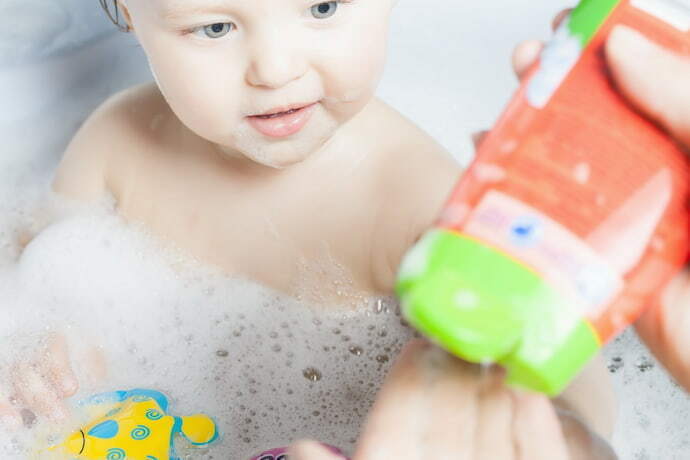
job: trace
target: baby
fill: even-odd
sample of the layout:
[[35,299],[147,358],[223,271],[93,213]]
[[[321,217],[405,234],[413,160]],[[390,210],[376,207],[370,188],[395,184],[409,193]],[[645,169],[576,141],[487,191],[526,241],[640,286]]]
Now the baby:
[[[55,177],[54,190],[65,197],[91,203],[113,196],[118,212],[128,221],[141,223],[164,241],[231,275],[247,277],[313,304],[355,308],[359,299],[392,292],[396,270],[405,252],[433,222],[462,169],[431,137],[373,95],[384,66],[389,18],[396,0],[345,0],[322,2],[297,0],[119,0],[119,13],[144,49],[156,81],[112,96],[86,121],[68,147]],[[597,368],[585,374],[564,404],[579,414],[601,434],[611,434],[610,393]],[[54,388],[54,400],[72,395],[77,385],[63,367],[52,364],[51,384],[35,388]],[[33,396],[22,404],[34,409],[42,407]],[[57,341],[55,359],[67,356],[64,347]],[[13,408],[6,404],[0,411],[8,414]]]

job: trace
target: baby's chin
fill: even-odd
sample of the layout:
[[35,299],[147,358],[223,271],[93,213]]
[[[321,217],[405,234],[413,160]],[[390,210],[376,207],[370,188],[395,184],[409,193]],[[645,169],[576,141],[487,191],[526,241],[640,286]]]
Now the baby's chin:
[[[243,157],[255,163],[268,167],[276,169],[284,169],[304,162],[318,155],[324,148],[328,142],[334,135],[334,129],[323,130],[320,136],[306,136],[299,138],[285,140],[265,143],[261,142],[256,143],[247,138],[247,143],[243,142],[235,146],[236,151],[240,152]],[[235,149],[227,147],[221,149],[227,152]]]

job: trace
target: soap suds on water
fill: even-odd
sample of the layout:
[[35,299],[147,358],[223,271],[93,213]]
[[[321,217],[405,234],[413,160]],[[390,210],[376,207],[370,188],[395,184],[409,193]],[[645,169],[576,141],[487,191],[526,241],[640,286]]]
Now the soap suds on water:
[[[72,402],[98,392],[141,387],[161,390],[172,398],[171,412],[177,415],[204,412],[216,418],[223,434],[219,443],[207,452],[189,458],[208,458],[212,455],[241,459],[271,447],[288,444],[296,438],[311,437],[349,450],[378,388],[397,353],[413,333],[401,323],[398,305],[390,298],[362,299],[357,308],[311,307],[246,280],[232,279],[196,266],[179,255],[165,250],[146,234],[125,224],[113,213],[112,204],[105,203],[97,208],[66,212],[31,241],[17,263],[12,263],[17,248],[7,249],[0,277],[0,296],[5,300],[1,314],[3,349],[1,360],[3,365],[38,352],[35,341],[52,332],[65,334],[76,356],[88,343],[97,346],[106,354],[108,374],[106,381],[92,381],[86,362],[72,362],[83,386]],[[0,434],[0,457],[25,460],[37,438],[56,437],[74,427],[48,425],[39,419],[33,429],[17,434]]]

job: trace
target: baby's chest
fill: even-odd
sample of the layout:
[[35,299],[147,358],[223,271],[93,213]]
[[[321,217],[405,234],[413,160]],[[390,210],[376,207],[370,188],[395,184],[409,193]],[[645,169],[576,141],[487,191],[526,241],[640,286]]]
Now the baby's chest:
[[373,211],[354,194],[344,193],[341,187],[322,183],[310,184],[298,178],[293,181],[233,181],[204,168],[188,169],[168,165],[157,168],[141,168],[119,192],[117,198],[119,211],[127,220],[141,222],[155,234],[202,262],[209,263],[229,273],[249,277],[286,292],[294,292],[319,286],[349,286],[358,291],[370,291],[370,227]]

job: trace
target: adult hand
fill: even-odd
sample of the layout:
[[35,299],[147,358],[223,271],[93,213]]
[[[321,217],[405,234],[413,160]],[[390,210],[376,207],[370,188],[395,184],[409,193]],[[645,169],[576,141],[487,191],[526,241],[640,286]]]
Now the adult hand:
[[[636,31],[625,26],[616,26],[612,32],[606,44],[606,56],[613,79],[619,90],[638,110],[656,122],[690,152],[690,58],[678,55],[655,44]],[[637,331],[642,339],[680,384],[690,391],[690,274],[684,273],[676,278],[665,291],[661,302],[643,315],[636,324]],[[528,41],[519,45],[514,52],[513,65],[518,77],[522,77],[537,58],[543,45],[536,41]],[[554,21],[555,27],[567,16],[569,10],[560,13]]]
[[[479,367],[465,363],[422,341],[416,341],[406,347],[387,379],[370,414],[358,443],[353,460],[423,460],[434,459],[457,460],[482,460],[489,459],[512,460],[566,460],[570,459],[561,427],[552,404],[546,397],[509,388],[504,385],[502,372],[497,369],[482,371]],[[292,446],[289,457],[298,460],[343,460],[340,456],[331,453],[318,443],[302,441]]]

